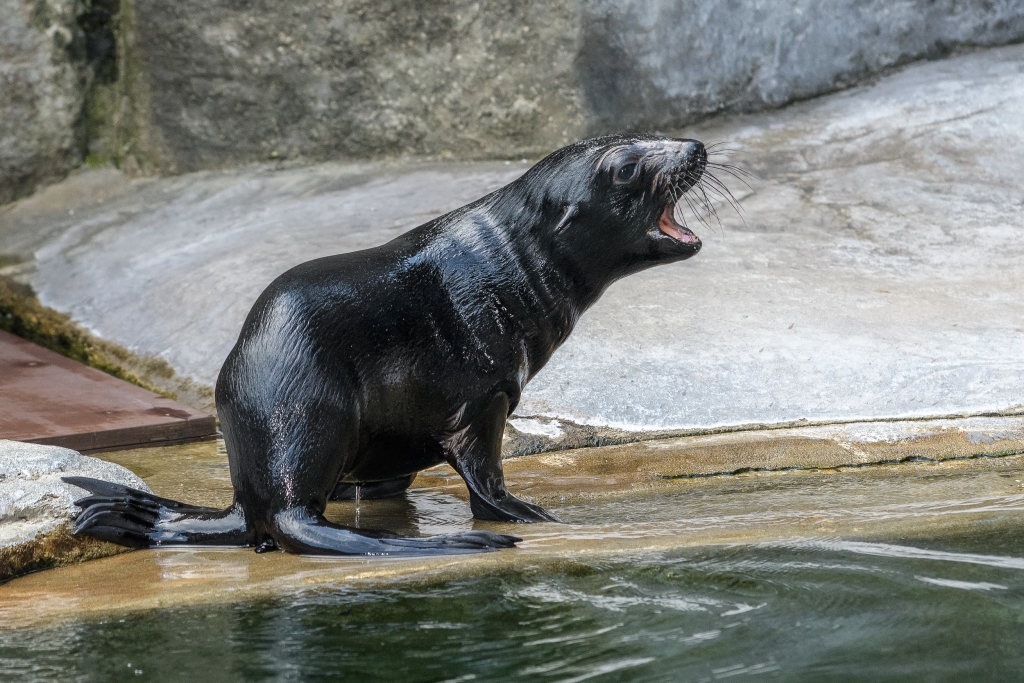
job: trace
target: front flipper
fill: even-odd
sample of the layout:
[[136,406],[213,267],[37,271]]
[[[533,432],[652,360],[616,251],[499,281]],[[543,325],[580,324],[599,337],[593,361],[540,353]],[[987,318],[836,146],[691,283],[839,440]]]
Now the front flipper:
[[463,417],[461,413],[457,415],[451,431],[443,440],[446,460],[463,478],[469,490],[471,507],[474,517],[482,520],[507,521],[523,523],[540,522],[560,522],[558,518],[536,505],[520,500],[507,491],[504,484],[500,448],[509,406],[506,394],[497,394],[478,414],[471,416],[469,424],[458,430],[458,420]]
[[279,512],[274,516],[275,540],[285,551],[309,555],[335,555],[412,556],[460,554],[490,551],[512,547],[522,539],[516,537],[484,531],[475,531],[427,537],[400,537],[389,532],[355,529],[333,524],[316,511],[308,508],[295,507]]

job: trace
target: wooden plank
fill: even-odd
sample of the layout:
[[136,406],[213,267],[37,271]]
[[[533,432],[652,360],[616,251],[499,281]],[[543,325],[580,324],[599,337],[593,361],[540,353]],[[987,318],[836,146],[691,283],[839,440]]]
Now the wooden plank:
[[62,446],[86,453],[150,446],[159,446],[215,438],[216,426],[214,417],[91,368],[0,330],[0,438]]

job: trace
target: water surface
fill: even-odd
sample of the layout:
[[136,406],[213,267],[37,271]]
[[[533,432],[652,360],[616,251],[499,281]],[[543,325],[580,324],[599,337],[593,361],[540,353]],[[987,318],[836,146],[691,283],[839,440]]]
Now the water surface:
[[[392,565],[373,579],[356,581],[336,573],[345,561],[308,560],[230,550],[207,555],[167,551],[136,553],[16,580],[0,589],[0,602],[43,595],[68,603],[101,587],[93,572],[103,570],[102,585],[131,593],[142,561],[162,570],[145,588],[168,606],[143,608],[111,598],[108,608],[76,611],[0,632],[0,680],[65,681],[172,680],[205,681],[382,681],[388,683],[456,681],[707,681],[755,676],[775,680],[1021,680],[1024,676],[1024,476],[1019,457],[995,460],[882,467],[859,471],[764,474],[682,483],[672,489],[551,506],[571,524],[525,527],[523,549],[454,565]],[[463,501],[424,488],[403,501],[360,508],[360,521],[427,534],[472,526]],[[242,561],[253,572],[278,571],[261,594],[236,592],[256,579],[231,575]],[[222,591],[190,602],[172,588],[213,583]],[[341,505],[333,513],[341,519],[356,512]]]

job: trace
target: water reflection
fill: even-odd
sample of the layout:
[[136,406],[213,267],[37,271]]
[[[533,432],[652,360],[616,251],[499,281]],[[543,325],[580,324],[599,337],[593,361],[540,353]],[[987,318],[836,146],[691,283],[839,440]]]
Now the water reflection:
[[238,558],[238,554],[229,549],[206,549],[202,555],[189,548],[168,548],[154,551],[156,564],[160,570],[160,576],[163,581],[206,581],[210,580],[244,582],[249,579],[249,565]]
[[385,529],[407,535],[432,535],[471,530],[474,526],[474,521],[467,502],[451,494],[427,489],[413,489],[398,497],[379,500],[349,501],[330,503],[325,514],[330,520],[343,525],[369,529]]
[[1024,570],[1024,558],[938,551],[922,548],[889,544],[834,540],[807,540],[773,545],[796,547],[810,547],[836,551],[849,551],[862,554],[888,557],[922,559],[976,564],[1014,569]]
[[0,633],[0,680],[206,680],[233,681],[350,679],[364,681],[584,681],[708,681],[755,675],[793,680],[914,680],[1015,679],[1024,665],[1024,570],[1016,556],[993,556],[977,550],[1008,544],[1024,552],[1019,528],[964,529],[964,535],[923,541],[920,547],[870,543],[815,542],[704,547],[661,553],[641,553],[612,562],[572,560],[556,571],[531,571],[366,590],[338,588],[312,590],[293,598],[232,605],[166,609],[28,631]]
[[[570,524],[523,527],[524,548],[480,562],[476,571],[453,571],[470,560],[434,565],[361,559],[316,561],[277,554],[259,556],[247,551],[138,553],[66,570],[67,577],[118,566],[150,567],[157,578],[138,593],[151,604],[172,594],[164,584],[204,587],[217,603],[138,610],[113,605],[99,617],[82,614],[47,626],[0,629],[0,680],[48,681],[187,680],[243,681],[348,679],[392,683],[453,681],[710,681],[751,676],[792,680],[1016,680],[1024,660],[1024,501],[1020,495],[1021,463],[1008,459],[995,463],[909,466],[874,471],[764,474],[674,484],[658,491],[551,506]],[[413,534],[445,533],[475,527],[466,502],[440,488],[411,490],[404,498],[361,502],[358,524]],[[5,592],[46,608],[53,596],[28,577],[4,586]],[[139,572],[121,577],[105,572],[97,581],[121,581],[127,593],[148,580]],[[332,504],[328,513],[339,523],[355,524],[354,503]],[[261,582],[273,586],[264,599],[240,598],[242,589]],[[86,582],[65,593],[86,600],[97,585]],[[357,582],[346,566],[374,576]]]

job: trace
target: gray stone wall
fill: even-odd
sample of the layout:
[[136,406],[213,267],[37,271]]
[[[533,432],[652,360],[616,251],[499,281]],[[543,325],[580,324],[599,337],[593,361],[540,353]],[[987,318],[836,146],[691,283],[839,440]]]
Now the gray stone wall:
[[872,74],[916,59],[940,57],[959,47],[1000,45],[1024,39],[1024,3],[1019,0],[658,0],[591,0],[583,2],[578,58],[580,85],[589,134],[621,129],[672,129],[719,110],[749,111],[773,107],[843,88]]
[[137,32],[151,80],[153,119],[166,144],[166,165],[182,170],[273,158],[331,159],[410,155],[453,156],[471,158],[539,154],[577,136],[583,128],[575,69],[578,17],[573,1],[546,1],[308,0],[286,3],[275,0],[137,0]]
[[85,87],[83,35],[76,22],[78,7],[76,0],[0,0],[0,204],[30,191],[37,183],[60,178],[81,159],[76,134],[76,126],[83,107]]
[[[0,202],[22,193],[40,180],[58,175],[84,155],[111,160],[130,171],[179,172],[275,159],[306,161],[411,156],[470,158],[533,158],[579,137],[616,131],[676,129],[711,113],[772,107],[837,89],[895,65],[965,47],[1002,44],[1024,39],[1024,3],[1016,0],[521,0],[295,0],[0,0],[0,41],[0,123]],[[116,44],[113,67],[73,45],[101,45],[108,27]]]

